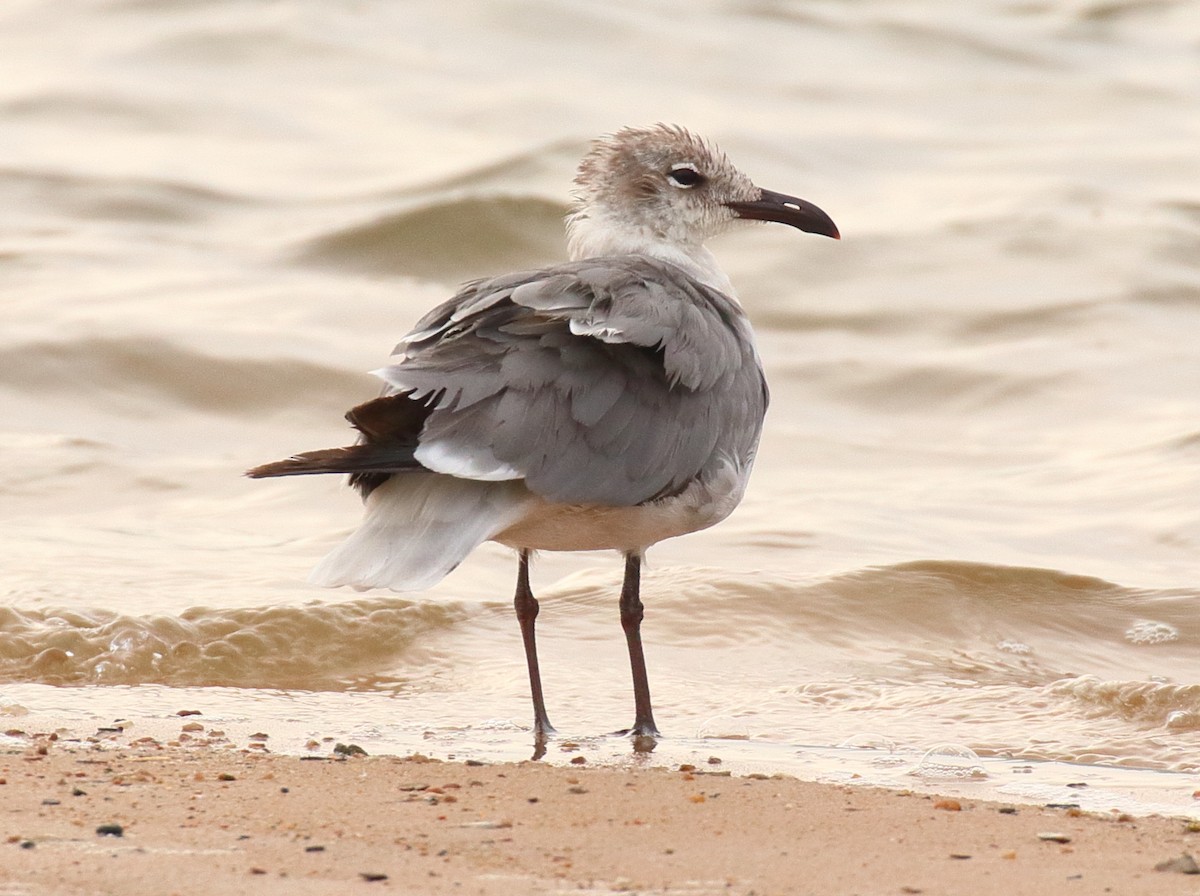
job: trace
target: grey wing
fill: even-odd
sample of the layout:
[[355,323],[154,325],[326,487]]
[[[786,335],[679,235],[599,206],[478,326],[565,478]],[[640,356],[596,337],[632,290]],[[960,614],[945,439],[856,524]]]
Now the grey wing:
[[523,479],[532,492],[555,502],[632,505],[682,490],[692,480],[726,462],[750,466],[760,433],[768,395],[747,319],[733,300],[697,282],[672,265],[637,257],[592,259],[470,284],[451,300],[430,312],[397,348],[397,362],[378,372],[393,392],[426,402],[429,408],[414,456],[422,466],[442,473],[482,480]]

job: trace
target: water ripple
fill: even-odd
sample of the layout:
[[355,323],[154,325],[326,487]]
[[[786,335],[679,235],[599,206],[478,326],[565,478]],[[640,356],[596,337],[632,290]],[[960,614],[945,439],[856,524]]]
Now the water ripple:
[[325,605],[231,609],[194,608],[178,616],[128,616],[100,610],[50,609],[30,612],[0,607],[0,681],[37,681],[58,685],[159,683],[175,686],[213,686],[337,690],[369,683],[375,688],[392,680],[379,671],[417,663],[429,655],[422,642],[434,632],[454,626],[465,616],[460,606],[380,598]]

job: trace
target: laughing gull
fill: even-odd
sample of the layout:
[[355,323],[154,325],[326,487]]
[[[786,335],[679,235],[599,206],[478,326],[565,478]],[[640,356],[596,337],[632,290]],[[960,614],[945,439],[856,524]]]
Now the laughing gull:
[[566,219],[570,262],[472,282],[423,317],[396,348],[390,364],[375,373],[386,383],[382,396],[349,410],[347,418],[360,435],[356,445],[301,454],[248,471],[252,478],[347,472],[366,502],[363,525],[316,567],[310,579],[320,585],[419,591],[440,581],[479,545],[489,539],[517,550],[519,561],[514,607],[523,637],[539,743],[554,731],[545,710],[533,630],[539,607],[529,585],[531,551],[617,550],[626,558],[619,608],[631,662],[635,701],[634,736],[656,736],[641,639],[640,566],[645,549],[659,541],[710,527],[727,517],[743,496],[759,442],[769,395],[750,324],[705,242],[741,220],[781,222],[811,233],[840,237],[831,218],[810,202],[759,188],[714,146],[678,126],[628,128],[594,142],[577,171],[573,208]]

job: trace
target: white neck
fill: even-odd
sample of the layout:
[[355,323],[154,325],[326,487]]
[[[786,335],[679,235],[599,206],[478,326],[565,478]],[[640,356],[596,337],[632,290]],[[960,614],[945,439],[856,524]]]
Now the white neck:
[[736,300],[736,296],[729,278],[718,265],[714,256],[701,243],[683,244],[643,230],[631,230],[627,222],[616,223],[593,210],[573,213],[567,219],[568,254],[571,260],[581,260],[600,256],[641,255],[665,261],[680,267],[697,280]]

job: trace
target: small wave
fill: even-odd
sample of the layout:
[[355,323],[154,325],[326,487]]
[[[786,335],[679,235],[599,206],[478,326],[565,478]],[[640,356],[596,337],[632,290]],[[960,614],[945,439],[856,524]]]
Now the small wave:
[[377,191],[368,198],[396,203],[401,201],[423,205],[437,205],[443,197],[467,194],[474,196],[510,195],[536,189],[537,185],[560,180],[564,172],[574,170],[584,143],[580,141],[565,139],[536,144],[525,150],[461,169],[444,177],[425,181],[415,185],[389,191]]
[[0,495],[27,496],[34,498],[44,507],[46,499],[54,490],[52,486],[67,477],[80,476],[94,478],[104,476],[111,489],[115,486],[117,467],[113,462],[118,450],[111,444],[89,439],[49,433],[0,433],[0,451],[4,454],[6,462],[0,473]]
[[926,412],[932,407],[954,412],[1022,403],[1043,392],[1062,387],[1063,374],[1023,374],[1010,371],[973,369],[962,366],[915,366],[890,369],[876,365],[859,371],[839,370],[837,378],[831,378],[829,389],[840,398],[869,408],[893,413],[914,410]]
[[976,64],[989,61],[1046,69],[1056,69],[1061,67],[1056,61],[1045,55],[1031,52],[1026,44],[1015,42],[1004,44],[987,37],[971,34],[960,28],[953,28],[909,21],[882,21],[875,26],[876,30],[885,37],[925,56],[951,56],[969,60]]
[[494,272],[544,264],[563,257],[563,205],[538,198],[501,196],[465,196],[418,206],[332,232],[309,241],[296,255],[296,261],[377,275],[384,274],[453,281]]
[[[1083,672],[1117,678],[1148,667],[1165,677],[1192,680],[1190,657],[1195,641],[1195,592],[1133,590],[1098,578],[1045,569],[930,560],[857,570],[825,580],[694,567],[653,570],[643,579],[643,598],[657,638],[689,649],[740,650],[751,643],[759,656],[782,659],[802,654],[813,674],[829,674],[852,667],[858,674],[946,685],[1040,687]],[[546,596],[569,600],[580,607],[606,607],[619,585],[611,576],[582,573],[562,579]],[[1151,645],[1131,642],[1125,635],[1139,619],[1152,619],[1176,633],[1175,639]]]
[[157,224],[182,223],[193,224],[204,220],[220,209],[247,203],[246,198],[183,182],[130,178],[110,178],[18,169],[0,169],[0,198],[8,205],[20,205],[52,210],[69,219],[139,220]]
[[300,404],[309,405],[326,401],[340,408],[349,397],[362,391],[362,375],[290,358],[259,359],[215,357],[167,340],[142,337],[117,338],[83,338],[12,345],[5,348],[6,363],[0,369],[0,387],[7,386],[26,393],[39,394],[76,391],[80,382],[89,383],[91,397],[112,411],[129,412],[148,403],[190,407],[200,411],[248,413]]
[[1105,309],[1103,301],[1069,301],[1056,304],[1052,303],[1034,307],[981,312],[965,316],[953,332],[956,337],[969,340],[993,341],[997,339],[1018,339],[1034,336],[1042,337],[1051,332],[1075,332]]
[[1170,450],[1186,453],[1200,452],[1200,429],[1175,438],[1164,444]]
[[103,611],[60,610],[28,611],[0,608],[0,680],[40,682],[59,685],[156,683],[174,686],[207,686],[340,690],[367,682],[376,687],[385,681],[379,671],[418,661],[423,640],[435,631],[455,625],[466,615],[460,607],[441,603],[382,598],[323,605],[222,610],[195,608],[177,616],[134,617]]
[[1169,2],[1147,2],[1143,0],[1096,0],[1096,2],[1085,3],[1075,11],[1075,18],[1081,22],[1114,22],[1129,18],[1142,17],[1146,14],[1168,9],[1176,4]]
[[135,102],[97,92],[51,90],[22,96],[0,103],[0,117],[20,119],[65,119],[78,129],[85,120],[94,124],[110,124],[126,129],[137,128],[165,130],[179,125],[178,111],[144,101]]
[[774,306],[757,309],[754,317],[756,326],[791,333],[832,331],[864,335],[886,334],[893,335],[927,325],[914,320],[911,315],[881,309],[840,311],[793,308]]
[[1056,682],[1051,689],[1054,694],[1067,697],[1083,706],[1091,717],[1115,717],[1125,720],[1179,729],[1187,728],[1200,729],[1200,684],[1180,684],[1151,681],[1106,681],[1090,674]]
[[[1128,617],[1132,609],[1157,601],[1161,595],[1130,590],[1098,578],[1045,569],[954,561],[926,560],[855,570],[822,581],[774,572],[738,572],[700,567],[680,567],[651,571],[642,584],[654,606],[687,611],[689,626],[726,625],[730,614],[725,606],[736,601],[740,630],[776,627],[815,630],[820,639],[851,632],[897,634],[908,631],[948,636],[956,632],[975,632],[989,629],[981,620],[1009,621],[1015,633],[1008,638],[1025,644],[1019,633],[1028,625],[1073,625],[1075,616],[1094,619],[1100,611],[1114,610],[1114,620]],[[608,601],[615,584],[611,576],[588,572],[563,578],[553,589],[581,601]],[[1004,639],[996,636],[987,642],[991,647]],[[693,636],[696,631],[686,627],[680,631]]]
[[1161,207],[1180,216],[1190,224],[1200,227],[1200,202],[1185,200],[1173,200],[1160,203]]

